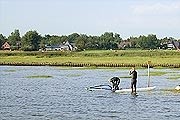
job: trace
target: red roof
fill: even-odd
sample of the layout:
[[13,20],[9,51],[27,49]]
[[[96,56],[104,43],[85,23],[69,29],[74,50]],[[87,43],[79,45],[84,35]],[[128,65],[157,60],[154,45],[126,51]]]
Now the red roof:
[[8,42],[5,42],[2,46],[3,49],[10,49],[11,46],[10,46]]

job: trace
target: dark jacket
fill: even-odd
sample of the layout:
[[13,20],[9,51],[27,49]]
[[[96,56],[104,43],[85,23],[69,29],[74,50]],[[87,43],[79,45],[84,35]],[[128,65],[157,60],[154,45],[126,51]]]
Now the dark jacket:
[[114,77],[110,79],[110,83],[111,81],[114,85],[115,84],[119,85],[120,81],[121,80],[117,77]]
[[132,75],[132,79],[137,79],[137,73],[134,69],[134,71],[130,71],[130,75]]

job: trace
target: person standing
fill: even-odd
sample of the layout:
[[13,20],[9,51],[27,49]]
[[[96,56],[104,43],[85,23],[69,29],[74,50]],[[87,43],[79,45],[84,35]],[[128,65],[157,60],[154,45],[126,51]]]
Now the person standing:
[[[131,91],[132,95],[133,93],[136,94],[136,90],[137,78],[137,70],[136,72],[135,67],[131,67],[133,68],[131,69],[129,74],[132,75],[131,84],[132,93]],[[134,86],[134,90],[133,88]]]

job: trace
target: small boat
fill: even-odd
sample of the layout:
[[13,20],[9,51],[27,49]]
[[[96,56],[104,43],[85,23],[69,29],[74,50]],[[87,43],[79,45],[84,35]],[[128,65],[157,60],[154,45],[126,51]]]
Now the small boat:
[[[153,87],[149,87],[139,88],[136,89],[137,92],[150,91],[155,89],[156,87],[154,85]],[[120,93],[127,92],[131,92],[133,90],[130,88],[125,89],[121,88],[123,89],[117,90],[116,89],[115,93]]]
[[179,85],[175,87],[175,90],[180,90],[180,85]]

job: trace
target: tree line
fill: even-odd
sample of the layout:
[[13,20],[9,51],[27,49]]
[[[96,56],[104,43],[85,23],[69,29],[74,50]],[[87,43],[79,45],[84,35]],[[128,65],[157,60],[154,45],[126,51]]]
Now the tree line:
[[163,44],[173,40],[178,41],[180,41],[175,39],[171,37],[166,37],[162,39],[157,39],[156,35],[150,34],[147,36],[141,35],[138,37],[129,37],[128,39],[124,40],[120,37],[120,34],[111,32],[106,32],[99,36],[94,36],[83,34],[73,33],[69,35],[50,35],[48,34],[43,36],[41,35],[36,31],[29,31],[27,32],[21,37],[18,29],[16,29],[7,37],[2,34],[0,34],[0,46],[1,46],[6,42],[7,42],[11,45],[11,49],[14,50],[32,51],[36,51],[40,49],[44,49],[46,44],[47,45],[58,45],[67,41],[74,44],[78,49],[79,50],[89,49],[90,50],[99,50],[120,49],[134,48],[145,49],[153,49],[162,48],[166,49],[167,48],[167,44]]

